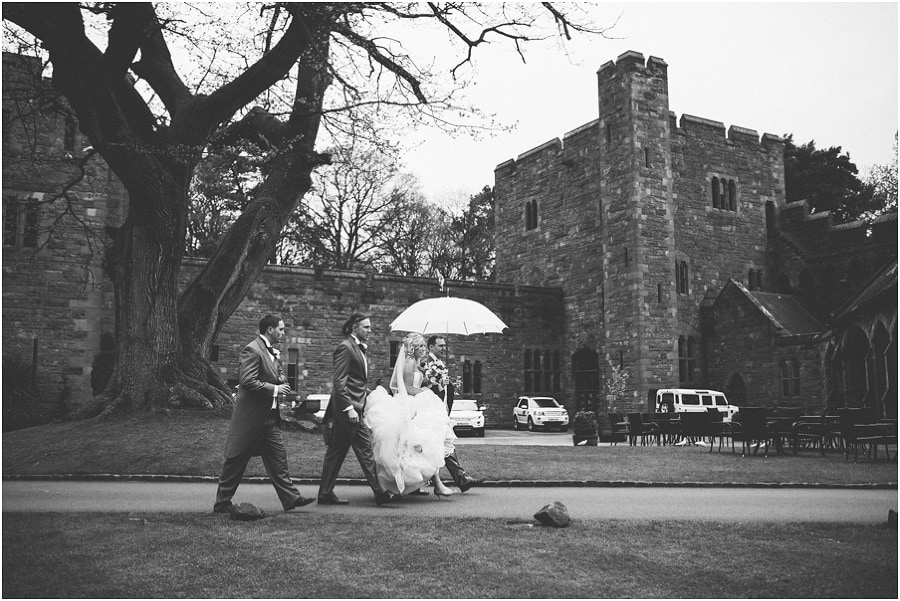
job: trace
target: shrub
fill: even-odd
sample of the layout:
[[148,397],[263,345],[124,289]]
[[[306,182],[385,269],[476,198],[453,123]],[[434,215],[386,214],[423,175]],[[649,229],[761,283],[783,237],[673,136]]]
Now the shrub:
[[596,436],[598,432],[598,426],[595,414],[593,411],[580,411],[576,413],[573,423],[573,433],[574,435],[586,437],[591,436]]

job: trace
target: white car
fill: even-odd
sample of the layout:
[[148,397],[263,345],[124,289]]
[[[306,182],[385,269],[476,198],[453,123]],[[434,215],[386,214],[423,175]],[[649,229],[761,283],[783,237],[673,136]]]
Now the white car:
[[479,405],[476,400],[462,399],[456,399],[453,403],[450,416],[454,423],[454,431],[458,433],[472,431],[477,437],[483,437],[485,432],[485,426],[484,407]]
[[559,427],[560,431],[567,431],[569,422],[569,416],[567,410],[554,399],[550,397],[532,397],[524,396],[519,398],[514,411],[514,424],[516,431],[526,426],[530,432],[539,427],[543,427],[549,430],[553,426]]

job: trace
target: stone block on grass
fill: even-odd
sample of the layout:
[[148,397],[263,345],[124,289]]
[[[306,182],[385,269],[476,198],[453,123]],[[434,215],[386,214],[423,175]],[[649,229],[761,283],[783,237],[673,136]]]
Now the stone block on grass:
[[567,507],[560,502],[554,502],[547,505],[537,512],[534,516],[542,525],[560,528],[569,526],[571,519]]
[[262,519],[267,517],[263,510],[250,503],[241,503],[232,506],[231,513],[231,519],[238,521],[252,521]]

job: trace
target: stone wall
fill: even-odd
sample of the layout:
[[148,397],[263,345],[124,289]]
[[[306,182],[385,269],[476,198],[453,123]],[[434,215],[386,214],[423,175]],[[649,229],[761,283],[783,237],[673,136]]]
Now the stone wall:
[[[391,377],[390,342],[402,340],[404,333],[390,333],[389,326],[404,308],[419,300],[443,295],[434,279],[391,276],[372,272],[325,270],[318,272],[310,268],[269,266],[250,291],[217,340],[219,349],[217,365],[224,380],[235,380],[240,349],[258,333],[258,319],[265,313],[278,313],[285,321],[287,333],[281,349],[282,362],[287,362],[294,351],[298,359],[298,391],[303,395],[331,392],[332,353],[342,339],[341,327],[351,313],[359,311],[372,317],[373,331],[369,344],[370,382],[372,387],[380,378],[386,386]],[[559,289],[466,282],[448,282],[450,295],[479,301],[495,312],[509,327],[502,335],[448,336],[451,375],[461,376],[463,361],[480,361],[483,367],[481,394],[457,393],[457,398],[475,398],[487,405],[486,420],[489,427],[509,426],[512,422],[512,411],[523,384],[523,348],[538,348],[553,351],[566,351],[563,324],[563,294]],[[200,268],[200,262],[191,262],[186,270],[187,277]],[[570,401],[567,394],[555,395],[563,403]]]
[[[86,143],[67,115],[67,107],[49,90],[41,76],[39,60],[3,53],[3,211],[4,225],[2,250],[3,354],[5,360],[17,355],[33,367],[37,403],[48,406],[83,399],[90,391],[90,367],[103,331],[113,331],[113,298],[111,286],[103,274],[104,226],[120,224],[124,190],[99,158],[89,156],[83,149]],[[35,215],[35,238],[28,240],[25,231],[32,227],[28,220]]]

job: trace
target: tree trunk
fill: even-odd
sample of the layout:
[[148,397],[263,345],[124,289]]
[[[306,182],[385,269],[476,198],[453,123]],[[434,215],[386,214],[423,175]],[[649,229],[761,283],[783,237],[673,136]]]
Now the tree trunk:
[[[205,387],[204,395],[214,406],[218,397],[215,390],[229,392],[207,360],[211,346],[229,318],[238,307],[274,253],[282,230],[310,187],[312,169],[330,159],[317,154],[314,149],[320,123],[325,91],[330,82],[327,68],[329,29],[322,24],[310,28],[310,48],[299,61],[298,77],[294,108],[281,137],[286,140],[288,149],[277,155],[265,180],[256,191],[255,198],[230,228],[202,271],[186,289],[178,302],[178,326],[181,337],[178,352],[178,366],[190,377],[202,381]],[[248,340],[255,333],[247,332]]]
[[166,164],[150,156],[135,160],[127,181],[140,183],[128,186],[130,200],[128,221],[116,232],[107,260],[108,274],[113,282],[116,298],[117,361],[113,375],[104,393],[79,410],[78,417],[86,417],[118,411],[165,410],[178,383],[177,356],[176,302],[182,251],[185,242],[187,190],[194,165],[168,160]]

